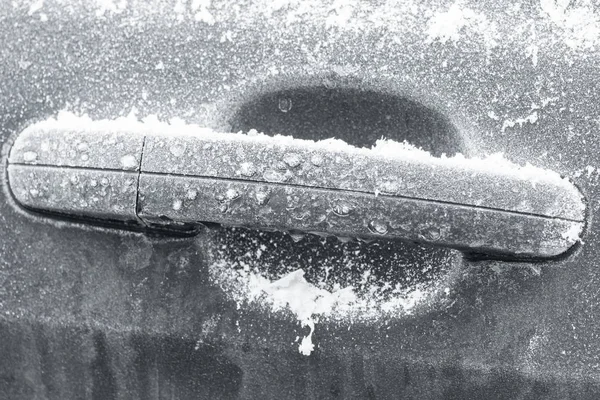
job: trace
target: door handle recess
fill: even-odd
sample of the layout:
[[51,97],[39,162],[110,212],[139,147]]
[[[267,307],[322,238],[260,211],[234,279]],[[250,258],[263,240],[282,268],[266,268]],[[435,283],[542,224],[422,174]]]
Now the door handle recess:
[[565,252],[578,241],[584,225],[585,205],[581,193],[567,180],[553,172],[529,166],[521,167],[498,158],[476,159],[433,157],[428,153],[397,143],[381,141],[373,149],[355,148],[337,140],[311,141],[258,134],[217,133],[197,126],[115,121],[97,121],[71,116],[46,121],[30,126],[18,136],[10,152],[8,167],[9,185],[16,200],[25,208],[77,217],[119,221],[133,221],[142,226],[192,225],[207,221],[229,225],[356,237],[380,237],[430,243],[473,252],[522,257],[552,257]]

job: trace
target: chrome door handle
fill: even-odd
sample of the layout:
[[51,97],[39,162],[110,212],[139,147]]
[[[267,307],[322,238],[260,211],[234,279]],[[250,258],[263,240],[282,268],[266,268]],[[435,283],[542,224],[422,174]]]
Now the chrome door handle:
[[439,158],[401,144],[380,141],[374,149],[359,149],[335,140],[318,142],[253,134],[218,133],[193,126],[93,121],[73,117],[70,123],[50,120],[30,126],[18,136],[10,152],[8,171],[9,185],[16,200],[25,208],[85,218],[126,221],[151,227],[195,224],[209,222],[266,229],[287,230],[355,237],[380,237],[430,243],[468,251],[523,257],[552,257],[565,252],[578,241],[584,225],[585,205],[581,193],[567,180],[552,172],[531,167],[520,167],[503,160],[470,160],[459,157]]

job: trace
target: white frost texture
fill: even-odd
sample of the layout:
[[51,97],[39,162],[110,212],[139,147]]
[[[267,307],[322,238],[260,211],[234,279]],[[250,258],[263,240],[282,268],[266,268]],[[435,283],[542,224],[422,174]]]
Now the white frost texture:
[[[419,306],[440,295],[448,292],[448,277],[444,275],[427,284],[416,283],[409,288],[392,288],[392,296],[381,296],[385,282],[379,282],[366,289],[363,285],[360,291],[352,284],[327,290],[306,280],[304,269],[298,269],[270,280],[254,269],[234,269],[228,262],[216,255],[210,268],[210,279],[223,289],[224,293],[241,308],[250,305],[264,307],[271,312],[291,313],[300,324],[309,328],[309,333],[300,341],[298,349],[301,354],[308,355],[315,349],[313,334],[320,319],[341,320],[380,320],[387,315],[400,316],[413,314]],[[267,136],[252,130],[249,134],[233,133],[218,133],[219,137],[228,136],[238,141],[249,141],[256,144],[262,143],[291,145],[317,151],[341,151],[353,155],[371,154],[380,157],[398,157],[446,167],[473,168],[535,182],[552,182],[558,186],[571,184],[565,179],[551,171],[529,165],[519,166],[508,161],[500,153],[478,159],[468,159],[461,155],[437,158],[424,151],[405,143],[399,143],[388,140],[379,140],[372,149],[353,147],[339,139],[330,139],[317,142],[284,136]],[[215,136],[215,131],[186,123],[181,120],[174,120],[170,123],[160,122],[155,115],[139,120],[133,111],[129,116],[113,120],[93,121],[88,116],[78,116],[66,111],[51,119],[36,124],[39,129],[96,130],[151,134],[206,135]],[[131,166],[135,160],[121,159],[123,166]],[[570,238],[578,236],[578,230],[564,234]],[[191,192],[186,195],[194,200],[198,193]],[[172,204],[174,209],[181,208],[181,202]],[[35,159],[37,154],[25,154],[28,158]],[[290,157],[287,164],[295,164],[296,160]],[[515,123],[533,122],[526,118]],[[251,167],[241,165],[246,169]]]

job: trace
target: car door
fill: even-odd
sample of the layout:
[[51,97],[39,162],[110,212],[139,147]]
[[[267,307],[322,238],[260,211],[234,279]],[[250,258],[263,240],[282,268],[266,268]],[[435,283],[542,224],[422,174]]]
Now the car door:
[[[548,0],[507,3],[464,1],[379,1],[368,4],[334,1],[121,1],[21,0],[3,3],[0,13],[0,129],[3,185],[0,206],[0,392],[5,399],[376,398],[597,398],[599,374],[597,236],[594,223],[598,192],[598,50],[600,23],[596,6],[590,1],[567,2]],[[528,258],[498,257],[436,245],[440,230],[424,230],[420,241],[365,240],[206,223],[191,230],[154,231],[35,212],[18,203],[8,178],[8,160],[13,145],[25,129],[48,119],[76,130],[110,121],[149,129],[166,124],[176,131],[192,124],[218,132],[261,132],[314,140],[337,138],[357,147],[372,147],[381,137],[422,148],[436,158],[461,157],[486,160],[500,170],[512,164],[536,166],[538,174],[553,170],[580,191],[585,201],[585,227],[574,247],[557,256]],[[448,178],[446,187],[460,189],[459,179]],[[57,177],[45,183],[50,188],[59,188]],[[344,215],[348,209],[332,207],[331,212]]]

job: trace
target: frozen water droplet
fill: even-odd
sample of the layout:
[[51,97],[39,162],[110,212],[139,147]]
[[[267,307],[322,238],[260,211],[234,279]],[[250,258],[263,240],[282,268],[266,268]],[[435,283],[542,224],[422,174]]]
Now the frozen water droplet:
[[271,169],[268,169],[263,173],[263,177],[266,181],[271,182],[282,182],[286,180],[287,180],[287,178],[285,174]]
[[210,143],[206,143],[203,145],[203,149],[206,150],[208,150],[212,148],[212,144]]
[[350,203],[343,201],[341,201],[334,205],[333,210],[334,214],[340,216],[344,217],[350,215],[354,209],[352,205]]
[[108,186],[110,182],[109,181],[107,178],[102,178],[100,181],[101,185],[104,186]]
[[412,225],[409,221],[403,220],[395,220],[391,222],[390,221],[390,226],[392,229],[401,231],[408,232],[412,229]]
[[286,208],[292,210],[296,208],[300,205],[300,200],[299,196],[295,196],[289,195],[286,197],[287,203]]
[[320,166],[324,163],[324,159],[322,155],[318,154],[313,154],[310,160],[312,164],[316,166]]
[[359,180],[363,180],[367,179],[367,175],[365,171],[358,169],[360,170],[356,170],[354,174],[354,178]]
[[320,224],[326,221],[327,220],[327,216],[326,214],[322,214],[315,217],[315,222],[318,224]]
[[179,157],[183,155],[185,151],[185,147],[183,145],[177,144],[173,144],[175,145],[170,146],[169,150],[174,156]]
[[229,201],[235,200],[236,199],[240,197],[240,193],[235,189],[231,188],[227,190],[227,191],[225,194],[225,198]]
[[438,227],[432,226],[424,230],[423,235],[426,239],[431,240],[436,240],[440,239],[441,235],[440,229]]
[[400,189],[401,185],[398,182],[394,181],[387,181],[380,184],[379,184],[377,189],[379,193],[386,194],[397,194]]
[[221,213],[225,213],[227,212],[229,207],[228,206],[226,203],[225,204],[221,204],[219,207],[219,209]]
[[291,215],[294,219],[302,221],[309,217],[310,217],[311,213],[309,210],[292,210]]
[[183,203],[182,200],[178,199],[177,199],[173,201],[172,206],[173,210],[178,211],[182,208]]
[[263,205],[267,203],[269,198],[269,193],[267,192],[261,191],[257,191],[255,195],[257,202],[259,205]]
[[93,187],[97,187],[98,183],[97,180],[93,179],[90,182],[90,186]]
[[70,177],[70,182],[73,184],[77,184],[79,181],[79,177],[76,175],[74,175]]
[[375,219],[377,220],[372,220],[368,225],[369,230],[374,233],[383,235],[387,233],[388,229],[388,227],[386,223],[380,220]]
[[23,153],[23,157],[24,161],[28,162],[32,162],[36,160],[38,156],[39,155],[35,152],[31,151],[28,151]]
[[29,192],[32,197],[37,197],[39,194],[39,190],[35,189],[30,189]]
[[198,193],[196,190],[190,189],[189,189],[186,194],[186,198],[189,200],[195,200],[197,197]]
[[304,239],[306,236],[306,234],[298,232],[288,232],[289,235],[294,242],[297,243]]
[[249,177],[253,176],[256,172],[256,168],[253,164],[248,162],[245,162],[241,164],[240,169],[240,174],[244,176]]
[[87,143],[82,142],[77,145],[77,150],[81,152],[84,152],[88,150],[88,146]]
[[293,168],[297,167],[302,163],[302,159],[298,154],[294,153],[289,153],[285,155],[284,154],[283,160],[289,167]]
[[278,103],[278,107],[280,111],[286,113],[290,111],[292,107],[292,101],[291,99],[286,97],[281,97],[283,98],[279,98]]
[[135,169],[138,165],[138,163],[134,155],[126,155],[120,158],[121,166],[125,169]]
[[87,161],[89,158],[90,157],[86,154],[82,154],[81,156],[81,160],[83,161]]

